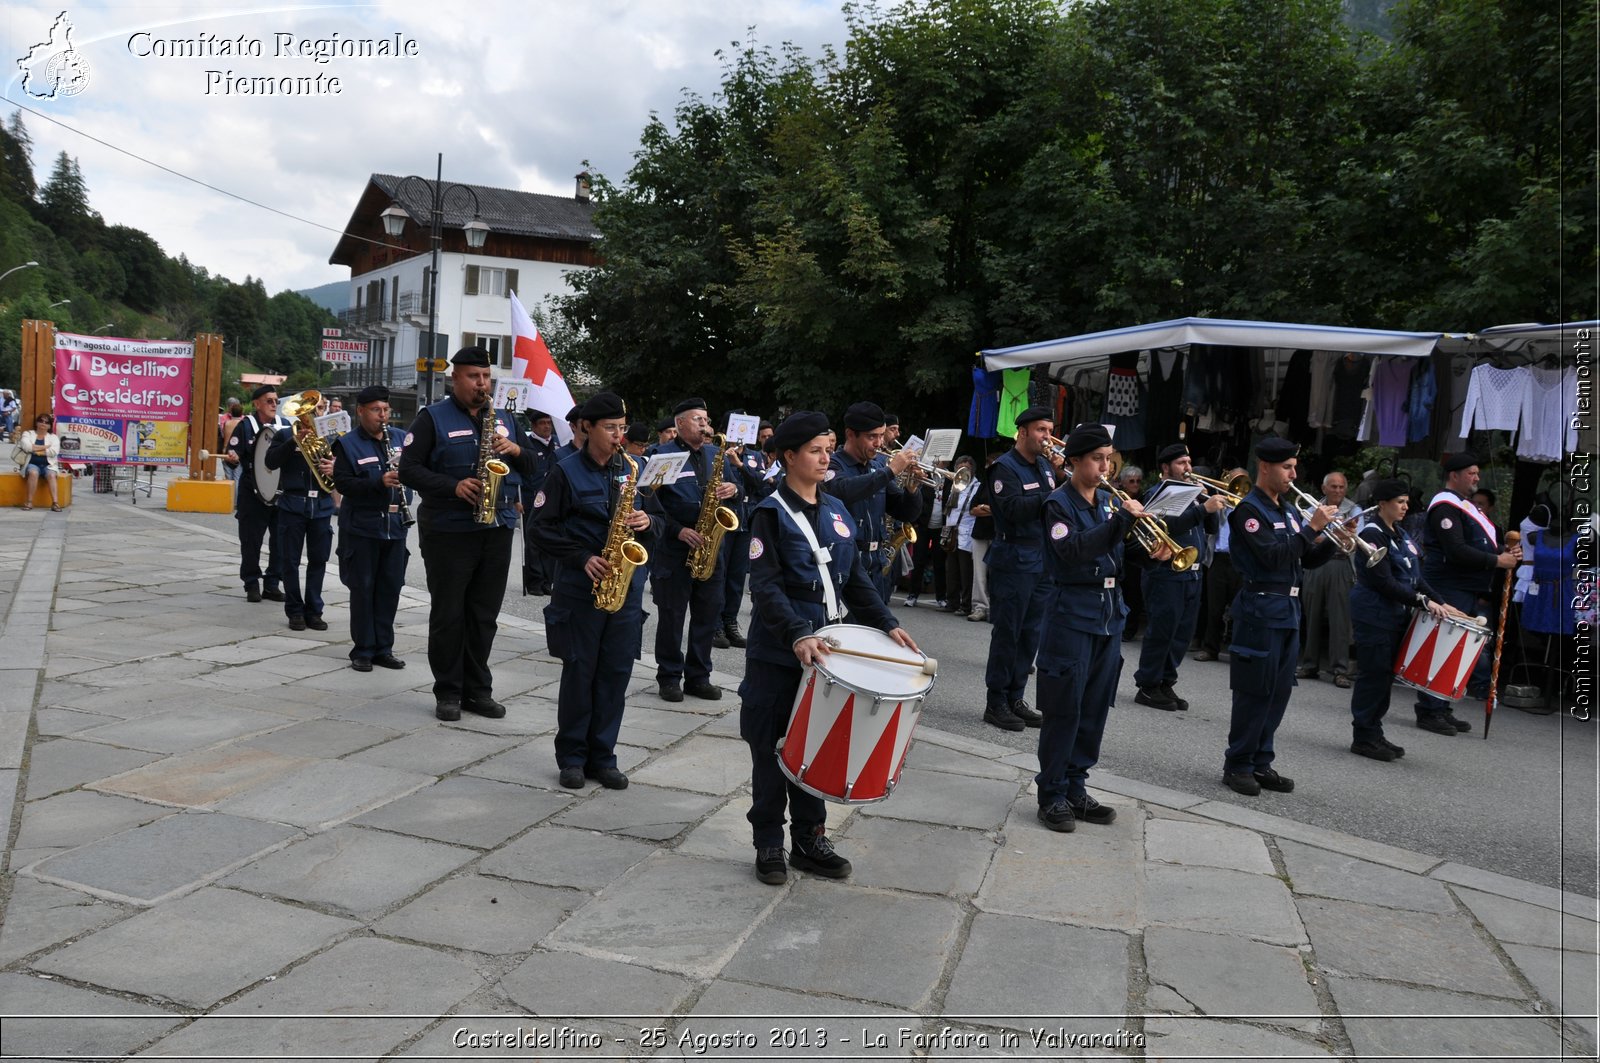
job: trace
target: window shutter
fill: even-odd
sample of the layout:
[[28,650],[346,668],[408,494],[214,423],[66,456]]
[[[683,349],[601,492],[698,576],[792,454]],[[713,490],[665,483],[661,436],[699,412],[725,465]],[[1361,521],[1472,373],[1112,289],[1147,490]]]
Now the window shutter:
[[513,292],[518,292],[520,297],[520,289],[518,283],[518,269],[508,269],[506,272],[506,293],[508,296]]
[[464,294],[469,295],[477,295],[479,287],[479,267],[475,265],[467,265],[466,270],[465,289]]
[[469,347],[477,344],[477,337],[475,333],[469,332],[463,332],[462,347]]
[[501,363],[501,367],[508,370],[513,368],[514,346],[514,341],[512,336],[501,336],[501,350],[502,354]]

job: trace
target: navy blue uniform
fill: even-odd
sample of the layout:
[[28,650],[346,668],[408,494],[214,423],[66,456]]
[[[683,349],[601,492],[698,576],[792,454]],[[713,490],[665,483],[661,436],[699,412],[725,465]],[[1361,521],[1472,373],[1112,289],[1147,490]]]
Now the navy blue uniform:
[[[786,733],[803,671],[792,645],[838,617],[828,618],[821,571],[801,530],[771,495],[752,512],[750,585],[752,606],[745,675],[740,687],[740,731],[752,754],[752,807],[747,817],[752,826],[755,849],[781,848],[786,806],[793,838],[808,839],[822,831],[826,817],[825,801],[790,783],[778,765],[776,742]],[[829,553],[829,572],[841,610],[846,607],[865,624],[887,632],[899,626],[868,577],[862,553],[857,548],[858,530],[842,502],[819,491],[817,504],[806,503],[784,483],[776,490],[796,513],[810,524],[819,547]]]
[[1084,803],[1088,770],[1097,762],[1104,729],[1122,669],[1120,638],[1128,611],[1120,592],[1124,538],[1133,523],[1107,490],[1096,489],[1092,501],[1086,500],[1070,480],[1048,495],[1040,522],[1049,559],[1044,633],[1038,656],[1038,707],[1043,716],[1039,744],[1038,803],[1043,810],[1063,799],[1074,804]]
[[[275,591],[279,588],[281,570],[278,539],[274,533],[277,513],[276,507],[262,502],[257,491],[254,470],[254,454],[256,435],[263,427],[258,417],[253,413],[240,420],[227,442],[227,450],[236,455],[239,460],[234,512],[236,516],[241,553],[240,578],[245,587],[260,583],[268,590]],[[259,562],[263,537],[268,542],[268,562],[264,573]],[[290,423],[286,418],[278,417],[271,424],[277,428],[288,428]]]
[[554,578],[554,561],[538,550],[532,530],[532,502],[542,488],[551,470],[555,467],[557,446],[554,439],[547,441],[531,434],[528,438],[533,463],[523,485],[524,523],[524,594],[549,594]]
[[1269,769],[1274,758],[1274,737],[1295,684],[1294,670],[1298,654],[1300,615],[1299,595],[1302,570],[1341,555],[1329,537],[1312,531],[1293,506],[1281,500],[1275,504],[1257,486],[1229,516],[1231,552],[1242,584],[1232,606],[1233,630],[1229,651],[1232,712],[1223,774],[1251,774]]
[[[265,460],[268,469],[280,469],[280,494],[274,534],[278,547],[286,616],[320,618],[324,607],[322,592],[326,566],[332,551],[334,503],[330,493],[321,489],[294,439],[294,430],[280,431],[269,445]],[[303,551],[306,565],[303,587],[299,571]]]
[[[493,525],[479,525],[474,520],[475,507],[454,494],[460,480],[475,477],[480,449],[480,423],[452,394],[418,413],[407,435],[399,469],[402,482],[419,493],[418,532],[431,600],[429,623],[429,662],[434,678],[434,695],[441,700],[487,700],[492,698],[492,677],[488,664],[506,584],[517,517],[515,491],[500,491]],[[522,449],[521,456],[499,458],[524,474],[531,471],[532,458],[526,438],[512,417],[500,410],[496,421]]]
[[1001,456],[985,474],[994,521],[994,536],[986,556],[989,596],[989,617],[993,624],[985,680],[990,705],[1003,701],[1008,706],[1023,698],[1036,653],[1050,588],[1045,564],[1042,517],[1047,500],[1055,488],[1053,470],[1042,456],[1028,463],[1014,447]]
[[[690,452],[682,478],[651,493],[649,511],[664,518],[660,550],[651,560],[651,590],[659,614],[655,646],[658,682],[708,683],[712,667],[710,647],[723,610],[727,554],[720,548],[712,577],[702,581],[692,580],[688,567],[689,546],[677,537],[681,529],[695,527],[716,447],[708,443],[692,450],[676,439],[660,446],[657,453]],[[738,487],[742,480],[736,464],[724,456],[723,480]],[[742,492],[719,504],[732,507],[742,498]],[[685,622],[689,627],[687,655],[683,643]]]
[[[635,571],[623,605],[614,614],[598,609],[594,602],[594,585],[583,566],[604,550],[623,481],[643,468],[643,461],[618,452],[603,468],[585,450],[566,457],[545,479],[540,493],[533,496],[529,531],[539,550],[555,562],[554,588],[544,614],[549,652],[563,663],[554,746],[559,768],[580,767],[592,772],[617,766],[615,748],[622,721],[627,686],[642,645],[644,573]],[[650,528],[631,532],[647,551],[654,552],[661,519],[653,517]],[[634,508],[642,508],[642,499],[635,493]]]
[[886,516],[904,522],[915,523],[921,511],[920,491],[906,491],[898,484],[885,456],[880,453],[864,463],[859,461],[840,448],[831,457],[832,478],[824,485],[828,493],[845,504],[859,533],[857,544],[865,569],[884,603],[888,601],[892,590],[891,576],[883,572],[884,560],[883,554],[889,535],[886,526]]
[[[1142,586],[1148,621],[1134,682],[1141,687],[1158,687],[1176,682],[1178,668],[1193,639],[1199,615],[1204,567],[1198,562],[1180,573],[1167,562],[1153,565],[1143,571]],[[1215,514],[1207,513],[1198,498],[1178,516],[1165,518],[1168,534],[1182,547],[1193,547],[1199,556],[1204,556],[1208,534],[1215,533],[1220,522]],[[1152,487],[1143,497],[1149,500],[1158,488]]]
[[749,570],[750,517],[758,503],[772,493],[775,480],[766,480],[765,475],[769,465],[768,460],[757,445],[746,445],[737,464],[740,471],[743,498],[735,509],[740,521],[739,529],[725,535],[727,568],[721,622],[725,628],[736,628]]
[[[1447,490],[1438,494],[1427,510],[1423,534],[1423,572],[1429,584],[1438,590],[1439,599],[1472,617],[1483,613],[1478,602],[1489,597],[1497,568],[1498,545],[1483,524],[1487,522],[1470,500]],[[1414,707],[1418,719],[1431,715],[1446,716],[1451,715],[1451,702],[1419,693]],[[1492,642],[1480,657],[1469,680],[1470,688],[1484,688],[1488,684],[1493,648]]]
[[1393,665],[1412,616],[1412,608],[1439,597],[1424,578],[1422,557],[1411,537],[1398,525],[1391,531],[1377,520],[1361,530],[1360,536],[1373,546],[1386,548],[1385,558],[1373,567],[1356,566],[1356,584],[1348,593],[1356,646],[1358,674],[1352,689],[1351,707],[1354,742],[1383,743],[1383,720],[1390,705],[1393,680]]
[[[381,438],[368,435],[359,424],[334,443],[334,484],[343,497],[338,511],[340,579],[350,593],[352,661],[394,654],[394,620],[409,558],[407,531],[400,512],[401,490],[383,485],[382,476],[388,470]],[[389,453],[399,455],[405,434],[399,428],[387,427]]]

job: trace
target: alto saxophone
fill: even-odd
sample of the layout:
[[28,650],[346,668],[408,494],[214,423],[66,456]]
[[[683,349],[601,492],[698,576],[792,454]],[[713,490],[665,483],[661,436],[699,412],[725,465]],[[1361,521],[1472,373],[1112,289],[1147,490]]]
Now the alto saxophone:
[[498,421],[492,399],[486,403],[480,421],[480,450],[475,474],[483,488],[481,498],[474,515],[475,522],[481,525],[492,526],[498,521],[496,516],[498,496],[503,478],[510,472],[509,465],[493,456],[493,442],[497,435]]
[[696,581],[707,581],[714,573],[721,541],[725,534],[738,528],[738,519],[731,509],[720,505],[717,494],[722,481],[726,447],[726,438],[720,434],[713,436],[715,451],[694,530],[701,536],[701,544],[692,548],[688,560],[691,576]]
[[608,574],[593,583],[594,601],[597,608],[608,613],[616,613],[627,599],[635,569],[647,563],[649,558],[647,550],[634,538],[628,522],[633,512],[638,469],[628,460],[629,472],[623,482],[608,532],[606,543],[601,556],[609,566]]

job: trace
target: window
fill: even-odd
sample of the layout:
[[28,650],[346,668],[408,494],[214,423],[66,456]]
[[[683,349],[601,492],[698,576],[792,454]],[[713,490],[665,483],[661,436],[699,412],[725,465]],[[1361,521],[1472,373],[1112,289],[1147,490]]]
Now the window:
[[509,343],[502,345],[502,340],[508,338],[499,336],[488,336],[466,331],[463,335],[463,346],[480,346],[488,352],[490,359],[491,365],[502,365],[502,351],[505,352],[502,368],[510,368],[510,362]]
[[502,297],[515,290],[518,282],[518,271],[514,269],[505,269],[472,265],[467,265],[464,294]]

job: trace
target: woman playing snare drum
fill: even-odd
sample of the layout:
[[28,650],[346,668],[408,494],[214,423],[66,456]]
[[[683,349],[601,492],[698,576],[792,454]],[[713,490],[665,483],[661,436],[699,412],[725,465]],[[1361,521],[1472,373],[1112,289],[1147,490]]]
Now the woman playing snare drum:
[[778,426],[771,442],[785,472],[778,488],[752,512],[749,579],[753,617],[748,638],[746,674],[740,686],[740,733],[750,746],[753,763],[751,822],[758,879],[769,884],[783,884],[787,878],[782,845],[786,806],[790,820],[790,865],[831,879],[848,877],[852,865],[834,850],[824,832],[826,813],[823,800],[790,783],[780,769],[776,753],[777,740],[786,732],[805,667],[828,655],[828,645],[811,634],[829,622],[838,622],[847,607],[861,622],[886,632],[897,642],[915,651],[918,647],[885,606],[858,556],[855,525],[843,503],[819,490],[830,469],[831,444],[825,415],[801,410]]
[[1422,559],[1416,543],[1401,526],[1410,504],[1406,482],[1395,479],[1378,482],[1372,496],[1377,508],[1376,516],[1359,534],[1373,546],[1385,548],[1385,558],[1373,567],[1356,566],[1357,582],[1349,594],[1359,674],[1352,689],[1351,708],[1353,732],[1352,752],[1375,760],[1392,761],[1404,755],[1404,748],[1386,740],[1381,723],[1389,708],[1394,677],[1393,664],[1403,641],[1415,607],[1424,607],[1437,617],[1466,615],[1444,603],[1422,577]]

